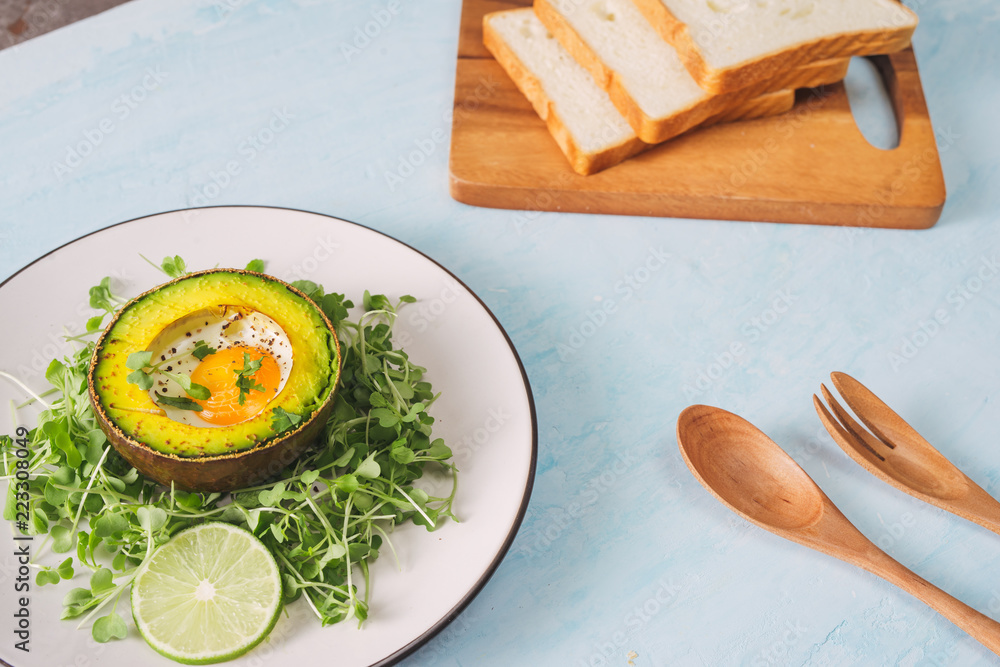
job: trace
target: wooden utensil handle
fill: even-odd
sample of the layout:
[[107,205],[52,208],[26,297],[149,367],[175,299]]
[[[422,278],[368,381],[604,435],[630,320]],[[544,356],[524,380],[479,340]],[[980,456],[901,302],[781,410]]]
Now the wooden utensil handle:
[[970,479],[970,494],[960,502],[956,502],[953,507],[944,507],[948,510],[952,511],[995,533],[1000,534],[1000,503],[987,492]]
[[974,638],[1000,657],[1000,623],[975,610],[922,578],[876,548],[864,561],[854,561],[858,565],[909,593],[929,606]]

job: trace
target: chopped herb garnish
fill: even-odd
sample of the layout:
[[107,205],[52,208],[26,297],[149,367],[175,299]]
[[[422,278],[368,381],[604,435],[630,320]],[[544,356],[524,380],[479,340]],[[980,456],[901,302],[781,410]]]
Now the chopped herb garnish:
[[297,414],[288,412],[278,405],[272,411],[272,423],[271,421],[272,430],[277,434],[279,434],[292,429],[302,421],[303,417]]
[[158,404],[173,407],[179,409],[197,412],[203,411],[203,407],[190,398],[184,397],[175,397],[167,395],[155,394],[155,399]]
[[191,354],[200,361],[204,360],[208,356],[215,354],[217,350],[208,345],[204,340],[200,340],[196,342],[196,344],[194,349]]
[[262,359],[251,360],[249,353],[243,352],[243,368],[232,371],[237,375],[236,386],[239,390],[238,404],[242,406],[245,403],[246,397],[251,390],[261,392],[265,391],[265,387],[254,380],[253,376],[261,367],[262,363]]

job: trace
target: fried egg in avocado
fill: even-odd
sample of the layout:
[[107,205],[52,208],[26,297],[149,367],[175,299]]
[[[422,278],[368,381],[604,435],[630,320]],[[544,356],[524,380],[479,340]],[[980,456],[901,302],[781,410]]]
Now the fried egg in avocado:
[[[152,361],[159,369],[153,372],[154,385],[149,391],[151,398],[162,406],[167,416],[176,421],[202,427],[225,426],[241,422],[260,414],[285,386],[293,364],[293,350],[287,335],[278,323],[265,314],[240,306],[220,305],[192,313],[171,323],[151,342]],[[201,407],[200,411],[180,409],[163,403],[162,397],[183,398],[188,394],[181,385],[171,379],[171,375],[180,375],[209,390],[210,398],[193,400]],[[241,391],[240,378],[245,380]]]
[[269,275],[234,269],[218,269],[185,275],[134,298],[119,310],[96,344],[88,377],[88,387],[99,425],[118,452],[143,474],[161,483],[188,490],[209,491],[227,490],[261,481],[280,472],[320,435],[333,408],[333,399],[339,379],[341,358],[336,333],[321,309],[301,291]]

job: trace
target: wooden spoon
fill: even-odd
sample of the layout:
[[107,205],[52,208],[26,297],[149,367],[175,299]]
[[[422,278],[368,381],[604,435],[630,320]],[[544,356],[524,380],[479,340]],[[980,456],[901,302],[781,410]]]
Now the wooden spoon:
[[909,570],[879,549],[850,522],[798,464],[762,432],[740,417],[718,408],[696,405],[683,410],[677,422],[677,438],[682,455],[697,480],[724,504],[747,520],[771,532],[869,571],[904,590],[934,609],[996,654],[1000,656],[1000,624],[944,592]]

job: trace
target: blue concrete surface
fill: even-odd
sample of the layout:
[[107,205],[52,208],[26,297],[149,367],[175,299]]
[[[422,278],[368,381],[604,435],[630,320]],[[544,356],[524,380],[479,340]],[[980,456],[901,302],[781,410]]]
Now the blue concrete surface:
[[[137,0],[0,53],[0,280],[62,243],[114,223],[157,212],[201,205],[254,204],[305,209],[353,220],[405,241],[449,268],[482,297],[510,334],[528,371],[538,409],[539,459],[535,489],[522,530],[492,581],[454,623],[403,665],[991,665],[991,654],[924,605],[868,574],[769,535],[732,515],[699,486],[682,463],[674,436],[675,417],[690,403],[710,403],[740,413],[773,437],[806,469],[859,528],[901,562],[981,611],[1000,619],[1000,537],[901,494],[872,478],[837,449],[812,412],[811,396],[835,369],[861,378],[992,494],[1000,494],[1000,346],[1000,136],[995,119],[1000,103],[1000,12],[993,0],[950,3],[908,0],[922,18],[914,42],[949,193],[942,219],[933,229],[918,232],[711,221],[544,214],[473,208],[451,200],[446,185],[448,137],[460,2],[275,0]],[[421,145],[429,155],[401,182],[389,177]],[[889,142],[895,129],[875,117],[869,131]],[[354,41],[375,20],[374,38]]]

